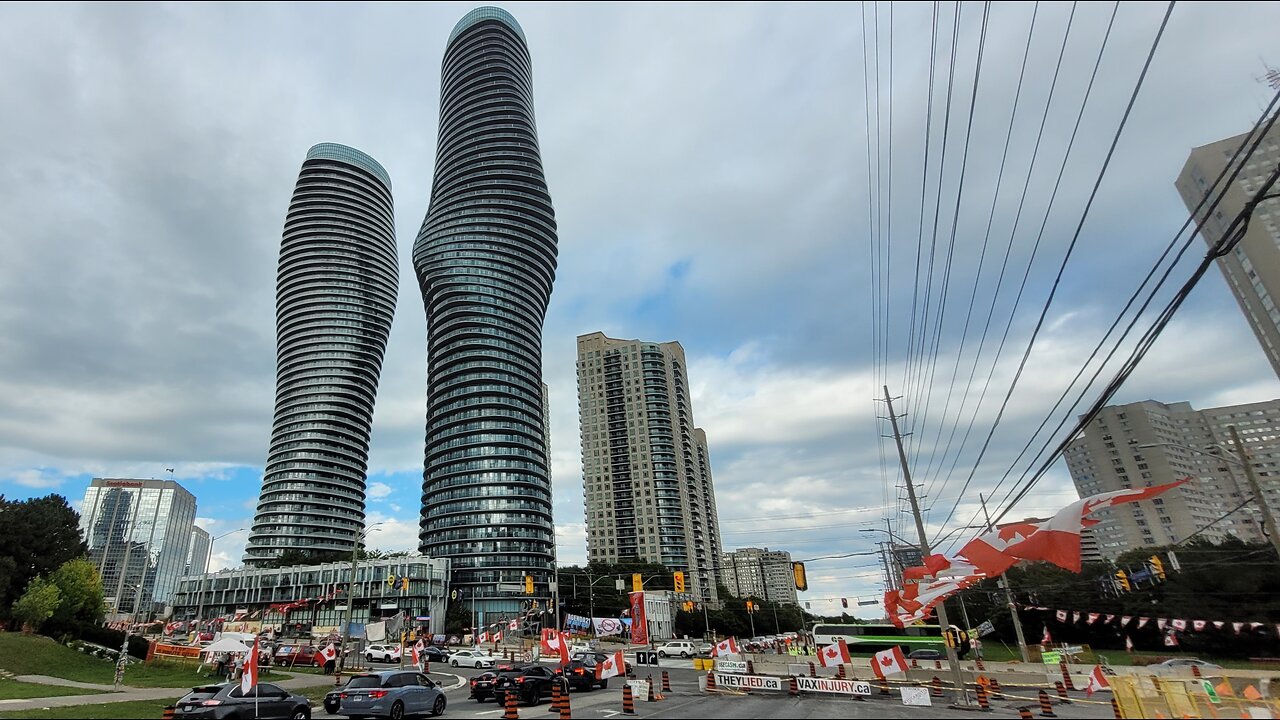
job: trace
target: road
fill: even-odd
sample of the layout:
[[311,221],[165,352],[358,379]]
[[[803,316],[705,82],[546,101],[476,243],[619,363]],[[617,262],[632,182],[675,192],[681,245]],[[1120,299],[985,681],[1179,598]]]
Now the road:
[[[667,659],[658,670],[643,666],[636,667],[637,678],[643,679],[652,672],[656,686],[660,689],[662,668],[669,672],[672,688],[665,700],[653,702],[635,701],[635,717],[672,718],[917,718],[974,718],[973,710],[955,710],[945,707],[951,696],[934,698],[932,707],[904,706],[896,691],[888,699],[875,695],[864,701],[856,701],[846,696],[805,695],[797,698],[783,693],[700,693],[698,682],[705,673],[694,671],[690,661]],[[431,678],[445,688],[448,701],[447,717],[496,719],[502,716],[502,708],[494,701],[479,703],[469,699],[469,678],[484,671],[467,668],[448,668],[433,664]],[[573,692],[570,698],[574,718],[626,718],[622,713],[622,678],[611,679],[607,689]],[[1108,694],[1102,694],[1103,702],[1085,704],[1081,693],[1073,693],[1074,702],[1068,705],[1054,704],[1054,713],[1061,718],[1113,718]],[[1015,718],[1018,707],[1036,704],[1028,700],[992,701],[993,715]],[[549,700],[535,707],[521,705],[518,712],[522,718],[554,718]],[[318,706],[314,709],[316,718],[344,717],[329,715]],[[395,667],[375,663],[375,669]]]

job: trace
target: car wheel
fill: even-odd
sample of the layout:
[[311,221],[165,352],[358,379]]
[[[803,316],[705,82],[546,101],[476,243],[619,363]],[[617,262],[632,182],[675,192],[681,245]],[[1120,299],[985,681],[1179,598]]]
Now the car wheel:
[[390,710],[389,718],[392,720],[403,720],[404,714],[404,704],[400,701],[396,701],[393,705]]
[[474,667],[479,670],[482,666],[482,662],[478,660],[476,660]]
[[374,657],[370,654],[367,654],[366,657],[367,662],[373,662]]
[[527,693],[524,700],[526,705],[535,706],[540,705],[541,695],[537,689],[531,689],[529,693]]
[[436,699],[432,707],[432,715],[440,716],[445,712],[446,702],[444,695],[440,695]]
[[679,656],[683,659],[687,659],[689,656],[687,652],[682,651]]
[[450,662],[451,666],[455,668],[459,667],[459,664],[457,660],[454,660]]
[[297,707],[291,716],[295,720],[310,720],[311,716],[310,707]]
[[392,662],[392,659],[390,655],[386,655],[385,657],[384,655],[384,663],[388,663]]
[[661,659],[666,657],[666,655],[665,651],[658,651],[658,655]]

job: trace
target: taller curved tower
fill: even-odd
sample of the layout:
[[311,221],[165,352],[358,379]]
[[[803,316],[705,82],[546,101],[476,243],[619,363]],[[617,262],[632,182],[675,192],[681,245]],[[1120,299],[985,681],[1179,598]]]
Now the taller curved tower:
[[286,218],[279,259],[277,286],[277,390],[272,435],[260,499],[246,550],[245,562],[256,564],[291,550],[323,558],[334,551],[350,552],[364,528],[365,489],[370,430],[380,370],[393,317],[398,279],[390,178],[382,166],[366,154],[344,145],[325,143],[312,147],[305,158]]
[[[541,331],[556,268],[557,240],[554,215],[541,164],[533,110],[531,61],[521,27],[507,11],[483,6],[465,15],[452,31],[442,64],[442,90],[437,158],[430,208],[414,246],[414,264],[423,295],[428,325],[428,395],[420,547],[429,556],[451,558],[453,586],[481,612],[514,612],[523,598],[547,598],[554,557],[554,535],[541,368]],[[532,574],[536,593],[516,596],[495,584],[521,583]]]

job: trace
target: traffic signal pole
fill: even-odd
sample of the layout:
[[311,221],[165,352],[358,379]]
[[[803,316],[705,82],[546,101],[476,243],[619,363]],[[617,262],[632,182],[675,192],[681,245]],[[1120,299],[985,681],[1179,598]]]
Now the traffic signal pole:
[[[887,384],[884,389],[886,403],[910,504],[918,535],[921,554],[924,559],[932,554],[925,529],[901,436]],[[946,653],[955,688],[955,701],[957,705],[968,706],[969,701],[955,647],[946,644]],[[940,629],[943,633],[949,630],[950,626],[944,602],[939,602],[936,608]]]

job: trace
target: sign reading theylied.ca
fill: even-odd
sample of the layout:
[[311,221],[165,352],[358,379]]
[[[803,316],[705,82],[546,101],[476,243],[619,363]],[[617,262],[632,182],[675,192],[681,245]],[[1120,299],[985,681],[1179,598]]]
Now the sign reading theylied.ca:
[[800,676],[796,678],[799,691],[861,695],[869,696],[872,692],[871,686],[868,682],[836,679],[830,678],[815,678]]
[[715,675],[716,687],[731,689],[746,689],[779,691],[783,690],[781,679],[776,677],[730,674],[716,672]]
[[744,661],[722,660],[715,660],[715,670],[722,672],[731,673],[743,674],[747,673],[747,663]]

